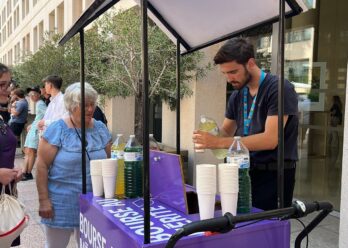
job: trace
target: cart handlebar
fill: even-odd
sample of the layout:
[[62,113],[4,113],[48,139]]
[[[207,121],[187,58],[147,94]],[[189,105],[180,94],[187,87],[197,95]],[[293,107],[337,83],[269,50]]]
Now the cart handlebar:
[[[313,212],[318,211],[323,211],[322,215],[319,221],[316,217],[312,222],[317,221],[312,226],[310,230],[306,229],[301,232],[298,237],[302,236],[304,237],[324,218],[332,211],[333,207],[331,203],[327,202],[320,202],[306,203],[299,201],[294,201],[291,207],[260,212],[258,213],[254,213],[237,216],[233,216],[230,212],[221,217],[198,221],[190,223],[177,230],[177,232],[172,235],[167,244],[165,248],[172,248],[181,237],[187,236],[193,233],[199,232],[210,231],[214,232],[225,233],[230,231],[234,228],[237,223],[249,221],[261,220],[273,218],[279,218],[282,220],[294,218],[300,218],[305,216]],[[312,225],[310,223],[308,226]]]

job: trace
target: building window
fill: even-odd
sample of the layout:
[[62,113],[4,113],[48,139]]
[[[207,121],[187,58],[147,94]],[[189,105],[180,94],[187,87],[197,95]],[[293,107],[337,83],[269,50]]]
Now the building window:
[[23,19],[28,15],[29,11],[29,0],[22,0],[22,19]]
[[6,35],[7,34],[6,29],[7,31],[6,26],[7,25],[5,25],[2,30],[3,38],[3,42],[4,44],[7,38]]
[[8,65],[12,65],[13,63],[12,52],[12,48],[8,53]]
[[11,0],[8,0],[7,3],[7,17],[9,17],[11,13],[12,9],[12,7]]
[[11,17],[8,22],[8,35],[9,37],[12,33],[12,17]]
[[72,16],[73,14],[73,22],[75,22],[80,16],[82,12],[82,0],[75,0],[73,3]]
[[40,48],[43,44],[44,36],[44,27],[43,22],[42,20],[39,24],[38,29],[38,42]]
[[7,18],[6,13],[6,6],[2,11],[2,23],[5,24]]
[[38,48],[38,27],[35,27],[33,30],[33,45],[34,53]]
[[55,10],[53,10],[49,15],[49,31],[50,35],[54,33],[55,29]]
[[64,32],[64,2],[58,6],[57,11],[57,25],[56,25],[58,33],[59,33],[63,34]]

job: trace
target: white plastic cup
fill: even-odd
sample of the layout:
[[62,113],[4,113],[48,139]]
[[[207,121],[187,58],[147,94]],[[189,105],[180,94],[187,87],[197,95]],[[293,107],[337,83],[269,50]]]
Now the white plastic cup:
[[238,196],[238,192],[236,193],[220,193],[221,203],[222,211],[222,215],[223,215],[228,212],[229,212],[233,215],[236,216],[237,208]]
[[223,163],[225,164],[219,164],[218,167],[218,176],[219,192],[222,193],[238,193],[239,189],[239,177],[238,172],[239,174],[239,169],[237,164],[229,164]]
[[92,183],[92,187],[93,195],[96,196],[103,196],[104,191],[103,186],[102,167],[102,160],[91,160],[90,163],[90,171]]
[[103,160],[102,161],[102,173],[103,179],[104,193],[104,197],[107,198],[112,198],[115,196],[116,182],[118,164],[116,159],[105,159]]
[[216,194],[216,165],[212,164],[200,164],[196,166],[196,185],[197,193],[210,194]]
[[103,160],[102,161],[102,173],[103,177],[113,176],[115,177],[117,176],[117,172],[118,164],[117,160],[113,159],[105,159]]
[[209,219],[214,217],[215,203],[215,194],[212,194],[198,193],[198,200],[199,208],[200,220]]
[[90,163],[90,174],[93,175],[100,175],[101,177],[102,173],[102,161],[104,160],[91,160]]
[[96,196],[103,196],[104,191],[103,184],[103,177],[100,175],[91,175],[92,185],[93,195]]
[[103,179],[104,193],[104,197],[107,198],[114,198],[115,194],[116,182],[116,177],[114,176],[104,176]]

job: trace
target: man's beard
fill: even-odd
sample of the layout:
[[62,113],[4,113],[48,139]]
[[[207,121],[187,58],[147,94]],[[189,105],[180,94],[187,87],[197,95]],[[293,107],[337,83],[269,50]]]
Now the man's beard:
[[237,86],[233,86],[232,81],[231,83],[234,90],[239,90],[243,88],[252,80],[252,76],[248,71],[245,65],[244,66],[245,74],[244,72],[245,78],[244,76],[245,80],[242,80],[245,82],[239,82],[237,81],[238,84],[237,85],[239,86],[235,87]]

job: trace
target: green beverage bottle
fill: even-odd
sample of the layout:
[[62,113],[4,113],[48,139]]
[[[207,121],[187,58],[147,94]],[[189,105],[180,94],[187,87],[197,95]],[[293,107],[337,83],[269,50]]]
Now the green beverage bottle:
[[124,150],[124,169],[125,191],[125,197],[129,198],[143,197],[143,149],[136,139],[134,135],[130,135]]
[[125,198],[125,191],[124,170],[124,156],[125,142],[123,138],[123,134],[117,134],[117,137],[112,146],[112,156],[111,154],[112,159],[117,159],[118,167],[117,171],[116,186],[115,192],[116,198],[121,199]]
[[[218,126],[216,122],[212,118],[201,115],[199,126],[199,130],[204,131],[216,136],[220,136],[220,134]],[[225,149],[213,149],[211,150],[215,157],[219,159],[223,159],[226,158],[227,152],[229,150]]]
[[227,163],[237,163],[239,166],[239,191],[238,196],[237,213],[249,213],[251,209],[252,205],[251,186],[251,182],[249,174],[250,162],[249,152],[248,150],[241,141],[241,137],[235,135],[234,140],[228,151],[227,158]]

